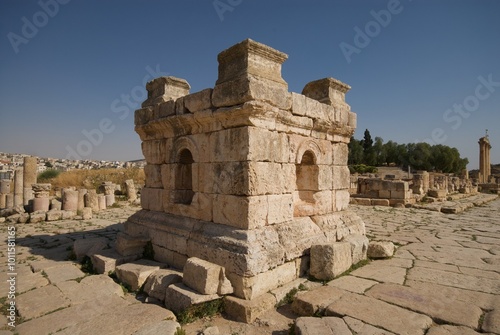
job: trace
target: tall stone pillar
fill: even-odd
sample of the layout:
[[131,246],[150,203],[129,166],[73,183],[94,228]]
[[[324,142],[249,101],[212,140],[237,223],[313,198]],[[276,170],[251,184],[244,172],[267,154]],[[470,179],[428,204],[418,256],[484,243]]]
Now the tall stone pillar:
[[24,172],[22,168],[18,168],[15,172],[14,177],[14,206],[23,205],[24,205],[23,199],[24,189],[23,191],[24,179]]
[[479,167],[480,172],[479,175],[479,183],[488,183],[491,174],[490,151],[491,147],[488,136],[480,138],[479,143],[480,148]]
[[29,200],[33,199],[33,193],[31,195],[32,185],[37,183],[37,157],[24,157],[24,161],[23,184],[23,205],[29,205]]

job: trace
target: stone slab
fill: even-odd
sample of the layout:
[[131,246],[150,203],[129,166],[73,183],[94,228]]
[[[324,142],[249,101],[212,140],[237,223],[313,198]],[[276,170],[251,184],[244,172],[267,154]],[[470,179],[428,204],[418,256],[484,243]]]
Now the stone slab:
[[108,299],[110,295],[115,295],[120,297],[124,296],[123,290],[118,284],[113,281],[113,279],[106,275],[94,275],[83,278],[79,283],[76,281],[66,281],[55,284],[61,291],[71,302],[72,306],[90,301],[94,301],[100,299]]
[[352,335],[352,333],[342,318],[332,317],[317,318],[315,317],[301,317],[296,319],[295,326],[295,330],[296,334],[301,335],[319,335],[317,334],[326,335]]
[[481,330],[485,332],[491,332],[496,334],[500,334],[500,301],[498,301],[498,308],[494,310],[487,313],[486,314],[482,324]]
[[360,335],[397,335],[393,333],[373,326],[365,323],[359,320],[347,316],[343,318],[345,322],[353,332],[353,334]]
[[166,335],[177,335],[177,328],[181,328],[180,324],[173,320],[164,320],[157,323],[150,324],[141,328],[132,334],[135,335],[159,335],[157,334]]
[[397,267],[380,265],[378,262],[373,262],[369,264],[352,272],[351,271],[351,275],[381,282],[385,282],[399,284],[403,284],[405,280],[406,272],[406,268]]
[[349,276],[343,276],[339,278],[335,279],[331,281],[326,285],[336,287],[350,292],[362,294],[367,290],[379,282],[375,281],[348,275]]
[[[41,317],[24,322],[16,326],[16,330],[21,334],[54,334],[58,331],[93,319],[102,314],[118,311],[121,306],[130,304],[127,301],[115,295],[111,295],[104,299],[98,299],[59,310]],[[95,329],[94,332],[88,334],[95,334]],[[79,333],[75,331],[75,334]]]
[[84,277],[85,273],[80,270],[75,264],[64,264],[60,266],[51,267],[44,270],[47,275],[49,281],[53,284],[69,280],[73,280],[75,279]]
[[460,288],[494,294],[500,294],[500,282],[494,279],[467,275],[434,269],[422,268],[417,267],[409,270],[407,278],[412,280],[429,282],[432,283],[439,283],[442,285]]
[[322,286],[313,290],[305,292],[299,292],[296,297],[292,304],[292,310],[297,314],[303,316],[311,316],[315,315],[322,314],[324,311],[330,304],[339,299],[348,292],[338,288],[330,286]]
[[17,308],[19,316],[28,319],[35,318],[62,308],[68,307],[70,304],[70,300],[66,298],[56,286],[52,285],[41,287],[22,294],[16,297],[17,303]]
[[351,293],[346,293],[339,299],[328,306],[326,310],[326,315],[335,316],[349,316],[370,324],[393,332],[397,334],[406,334],[411,335],[416,334],[421,335],[425,334],[425,332],[433,323],[432,319],[427,316],[412,312],[376,299],[369,297]]
[[175,315],[170,311],[160,306],[152,304],[145,304],[138,303],[130,305],[114,308],[107,312],[96,316],[83,322],[64,329],[57,333],[61,335],[86,334],[90,335],[95,334],[97,329],[99,334],[132,334],[136,331],[151,324],[155,324],[167,319],[176,320]]
[[462,325],[473,328],[477,327],[479,319],[482,314],[482,310],[478,307],[458,301],[452,296],[448,296],[439,291],[433,291],[431,287],[422,287],[418,289],[394,284],[380,284],[372,287],[365,295],[414,311],[422,313],[431,317],[435,320],[458,325]]
[[479,335],[481,334],[469,328],[462,326],[442,325],[441,325],[430,328],[426,335],[459,335],[457,334],[464,335]]

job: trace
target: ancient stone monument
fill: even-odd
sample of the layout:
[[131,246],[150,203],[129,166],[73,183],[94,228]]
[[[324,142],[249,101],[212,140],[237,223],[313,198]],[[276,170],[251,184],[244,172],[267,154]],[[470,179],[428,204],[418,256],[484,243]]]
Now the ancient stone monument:
[[491,147],[489,139],[487,135],[479,139],[480,156],[479,157],[479,183],[481,184],[485,183],[489,183],[489,178],[491,174],[491,170],[490,151]]
[[[234,290],[235,300],[251,300],[306,273],[311,245],[340,241],[352,234],[365,234],[364,224],[358,216],[348,210],[350,178],[347,162],[348,151],[347,144],[356,127],[356,116],[344,100],[349,86],[333,78],[317,80],[306,85],[302,94],[288,92],[288,85],[281,76],[281,67],[288,55],[257,42],[246,40],[220,53],[218,57],[218,79],[215,86],[189,95],[190,86],[185,80],[173,77],[157,78],[147,84],[148,98],[135,113],[135,129],[142,141],[142,148],[147,164],[145,168],[146,182],[141,195],[142,210],[131,216],[125,224],[125,232],[118,236],[117,246],[133,239],[151,241],[156,260],[181,269],[192,256],[222,267]],[[125,249],[118,250],[122,255],[127,253]]]

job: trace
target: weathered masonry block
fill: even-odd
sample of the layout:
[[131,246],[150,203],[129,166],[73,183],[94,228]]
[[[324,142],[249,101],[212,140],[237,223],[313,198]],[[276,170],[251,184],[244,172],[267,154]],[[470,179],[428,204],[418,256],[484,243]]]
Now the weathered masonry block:
[[288,92],[288,85],[281,76],[281,67],[288,55],[251,40],[246,40],[218,54],[219,76],[215,86],[189,95],[189,85],[185,80],[172,77],[157,78],[147,84],[148,98],[135,113],[135,129],[142,141],[142,148],[146,161],[146,185],[141,194],[142,210],[130,217],[125,225],[125,234],[151,240],[157,260],[181,269],[189,258],[194,257],[221,266],[234,289],[234,295],[241,299],[253,299],[304,274],[311,245],[335,242],[351,234],[365,234],[363,221],[349,210],[349,171],[347,167],[347,144],[356,127],[356,117],[344,99],[349,86],[333,78],[322,79],[307,84],[302,94]]

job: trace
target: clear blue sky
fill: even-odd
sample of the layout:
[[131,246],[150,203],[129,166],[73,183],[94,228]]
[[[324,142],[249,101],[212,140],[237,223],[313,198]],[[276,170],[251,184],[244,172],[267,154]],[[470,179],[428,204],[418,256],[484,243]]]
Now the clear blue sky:
[[[386,1],[347,1],[179,0],[119,1],[59,0],[57,9],[54,0],[30,1],[6,0],[0,3],[0,151],[34,154],[44,157],[66,157],[70,147],[84,158],[112,160],[129,160],[142,158],[139,139],[133,128],[133,112],[145,93],[143,79],[152,80],[150,72],[186,78],[195,92],[214,85],[217,78],[217,53],[244,39],[251,38],[287,53],[290,58],[283,64],[283,77],[289,84],[289,91],[300,92],[307,82],[326,77],[334,77],[353,86],[346,99],[358,116],[358,129],[354,137],[360,138],[367,127],[374,136],[400,143],[430,140],[458,148],[463,156],[470,159],[469,169],[478,167],[478,140],[488,127],[492,146],[492,163],[500,163],[500,0]],[[93,133],[94,144],[89,148],[81,144],[86,138],[82,131]],[[111,129],[100,138],[94,131],[107,118],[105,129]],[[453,109],[455,105],[465,105],[466,109]]]

